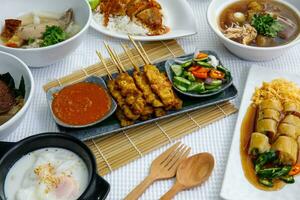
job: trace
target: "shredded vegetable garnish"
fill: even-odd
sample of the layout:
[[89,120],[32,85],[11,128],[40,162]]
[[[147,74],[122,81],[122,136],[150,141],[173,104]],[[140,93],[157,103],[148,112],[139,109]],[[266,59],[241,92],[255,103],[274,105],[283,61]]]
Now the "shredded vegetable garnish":
[[293,102],[299,104],[300,106],[300,90],[299,86],[292,82],[285,79],[274,79],[273,81],[269,82],[264,82],[261,88],[256,88],[255,92],[252,98],[253,103],[257,105],[259,105],[263,99],[275,99],[279,100],[283,103],[289,102]]

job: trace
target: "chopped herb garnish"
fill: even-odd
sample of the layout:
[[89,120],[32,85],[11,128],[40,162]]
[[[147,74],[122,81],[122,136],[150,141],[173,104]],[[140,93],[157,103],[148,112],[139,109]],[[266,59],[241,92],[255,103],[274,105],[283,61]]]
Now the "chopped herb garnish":
[[283,26],[277,19],[273,17],[269,14],[255,14],[252,18],[251,25],[256,29],[259,34],[269,37],[277,37],[278,33],[278,32],[282,31],[284,27]]
[[43,36],[42,40],[43,40],[40,45],[43,47],[50,46],[61,42],[67,39],[67,34],[61,27],[57,26],[48,26],[47,25],[46,30],[43,34]]

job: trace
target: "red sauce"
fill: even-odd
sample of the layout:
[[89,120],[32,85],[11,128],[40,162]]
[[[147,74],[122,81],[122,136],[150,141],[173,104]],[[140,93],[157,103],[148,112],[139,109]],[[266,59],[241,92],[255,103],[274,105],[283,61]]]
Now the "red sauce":
[[52,109],[55,116],[63,122],[70,125],[86,125],[90,124],[99,120],[107,114],[110,109],[111,105],[111,100],[108,95],[106,91],[102,87],[98,85],[93,83],[81,82],[66,87],[54,95],[54,98],[52,104]]

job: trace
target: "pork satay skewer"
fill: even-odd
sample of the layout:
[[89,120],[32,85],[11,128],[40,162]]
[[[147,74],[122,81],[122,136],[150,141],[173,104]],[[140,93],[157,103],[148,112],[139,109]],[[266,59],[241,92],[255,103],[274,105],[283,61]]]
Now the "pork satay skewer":
[[142,114],[146,103],[141,92],[137,87],[132,77],[126,72],[124,67],[118,57],[116,53],[105,43],[105,45],[108,51],[112,58],[115,62],[116,66],[122,71],[116,79],[116,83],[117,83],[120,89],[121,93],[124,98],[126,98],[126,102],[130,107],[134,114]]
[[150,85],[144,72],[141,72],[139,68],[134,62],[131,56],[127,47],[123,44],[121,44],[122,47],[125,52],[131,63],[134,67],[135,71],[133,74],[137,87],[142,91],[145,99],[147,103],[151,105],[155,108],[163,107],[163,103],[160,100],[158,96],[154,93],[153,92]]
[[[117,116],[121,123],[121,126],[124,126],[129,124],[133,124],[133,120],[137,120],[139,117],[139,115],[135,115],[130,109],[128,105],[125,104],[125,100],[118,90],[117,89],[115,81],[112,76],[108,69],[108,68],[104,59],[100,52],[96,51],[97,54],[99,58],[103,64],[107,72],[109,79],[108,84],[108,88],[111,94],[115,100],[116,100],[119,107],[119,109],[121,109],[124,116],[120,118],[121,114],[120,114]],[[117,112],[120,113],[120,112],[121,111]]]
[[147,58],[142,54],[146,54],[146,52],[142,46],[141,44],[140,47],[142,49],[143,53],[141,52],[141,51],[133,39],[129,36],[129,38],[137,50],[144,61],[146,65],[144,67],[144,71],[150,84],[153,91],[159,96],[165,107],[169,109],[174,107],[175,108],[180,108],[182,104],[182,102],[175,94],[172,88],[172,85],[168,79],[165,79],[165,75],[163,75],[155,65],[152,65],[147,55],[147,57]]

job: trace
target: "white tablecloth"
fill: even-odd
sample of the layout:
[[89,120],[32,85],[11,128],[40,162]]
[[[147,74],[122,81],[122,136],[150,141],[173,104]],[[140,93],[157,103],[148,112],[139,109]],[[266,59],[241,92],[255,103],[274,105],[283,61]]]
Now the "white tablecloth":
[[[49,67],[37,69],[32,69],[33,74],[36,84],[36,90],[32,104],[24,120],[20,125],[17,130],[8,137],[6,141],[16,141],[31,135],[43,132],[57,131],[57,128],[50,114],[46,101],[45,94],[42,89],[43,85],[54,78],[63,76],[81,68],[97,62],[97,58],[95,52],[96,49],[107,55],[104,49],[102,41],[108,41],[115,48],[121,50],[118,44],[118,40],[102,35],[94,30],[90,29],[82,45],[73,53],[63,60]],[[206,151],[212,153],[215,157],[216,163],[214,171],[208,182],[199,187],[178,194],[175,199],[200,200],[211,200],[220,199],[219,195],[222,183],[223,176],[225,169],[233,132],[237,115],[235,114],[198,131],[183,138],[182,142],[193,148],[191,149],[193,154]],[[233,101],[237,107],[240,103],[240,98],[243,92],[245,82],[249,68],[254,63],[241,60],[227,51],[210,29],[206,21],[206,10],[210,0],[189,0],[196,17],[198,33],[197,35],[179,40],[186,52],[192,52],[197,46],[204,50],[212,50],[218,53],[223,62],[232,72],[234,78],[234,82],[239,92],[239,97]],[[148,173],[149,168],[151,161],[167,148],[167,146],[149,154],[144,157],[133,162],[104,177],[111,185],[111,191],[107,199],[118,200],[124,198]],[[300,46],[292,48],[288,53],[273,61],[258,63],[263,66],[284,71],[299,73],[300,69],[297,64],[300,63]],[[169,189],[174,182],[174,178],[173,180],[159,181],[152,185],[146,192],[141,199],[153,200],[157,199]]]

